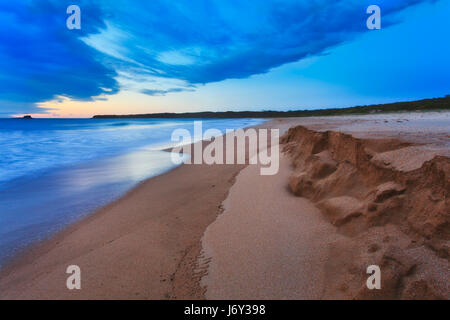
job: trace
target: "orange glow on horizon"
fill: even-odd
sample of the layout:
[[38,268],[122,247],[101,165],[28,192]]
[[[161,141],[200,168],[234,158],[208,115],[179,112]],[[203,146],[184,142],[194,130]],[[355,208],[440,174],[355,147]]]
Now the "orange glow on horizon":
[[131,92],[121,92],[115,95],[106,97],[92,101],[78,101],[65,98],[59,101],[54,100],[38,104],[38,107],[43,109],[44,112],[32,114],[19,114],[14,116],[21,117],[25,115],[30,115],[34,118],[90,118],[95,115],[110,114],[126,114],[149,113],[155,113],[164,112],[168,111],[164,108],[157,106],[156,99],[151,99],[152,97],[137,93]]

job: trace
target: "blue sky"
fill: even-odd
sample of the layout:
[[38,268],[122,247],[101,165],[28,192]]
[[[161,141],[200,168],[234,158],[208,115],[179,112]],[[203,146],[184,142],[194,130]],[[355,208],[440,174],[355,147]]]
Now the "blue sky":
[[[138,113],[219,110],[281,110],[348,106],[450,95],[450,27],[447,21],[450,14],[450,0],[272,0],[247,1],[237,0],[191,0],[187,1],[159,0],[147,1],[103,0],[92,1],[30,0],[0,1],[0,115],[34,114],[44,116],[79,117],[102,113]],[[382,30],[366,29],[366,8],[372,4],[380,5],[382,12]],[[81,9],[81,30],[66,29],[66,7],[76,3]]]

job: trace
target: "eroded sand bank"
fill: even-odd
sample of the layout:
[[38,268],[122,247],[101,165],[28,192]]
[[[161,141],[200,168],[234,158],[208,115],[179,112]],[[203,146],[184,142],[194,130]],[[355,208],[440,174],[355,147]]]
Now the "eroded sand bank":
[[[347,299],[449,299],[449,221],[450,163],[449,159],[450,123],[449,113],[431,113],[297,119],[295,124],[282,139],[284,153],[278,176],[259,177],[256,168],[248,167],[241,171],[225,203],[225,211],[207,230],[203,238],[203,249],[209,265],[207,274],[201,282],[207,289],[205,297],[215,299],[265,299],[296,299],[300,298]],[[371,265],[378,265],[381,269],[382,289],[371,291],[366,288],[367,268]],[[404,121],[411,124],[400,126]]]

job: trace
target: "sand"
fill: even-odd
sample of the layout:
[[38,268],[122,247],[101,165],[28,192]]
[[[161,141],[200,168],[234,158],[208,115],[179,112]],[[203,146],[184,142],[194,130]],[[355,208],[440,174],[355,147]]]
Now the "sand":
[[[280,171],[276,176],[264,177],[258,175],[258,166],[249,166],[240,172],[224,204],[225,211],[208,227],[202,240],[203,254],[199,261],[207,264],[207,273],[202,279],[202,285],[207,288],[205,296],[209,299],[448,299],[450,268],[448,251],[449,235],[449,174],[448,143],[450,119],[446,112],[441,119],[441,114],[388,115],[380,124],[380,117],[310,118],[296,119],[295,125],[282,140],[285,152],[281,157]],[[382,271],[382,290],[370,291],[366,286],[367,275],[366,270],[369,265],[379,265]],[[412,123],[405,127],[398,127],[388,121],[397,122],[398,117]],[[424,127],[432,119],[448,125]]]
[[[202,298],[202,290],[198,286],[195,276],[191,273],[200,249],[200,240],[206,227],[213,222],[235,176],[243,166],[226,166],[186,165],[144,182],[120,200],[108,206],[29,252],[2,272],[0,280],[0,299],[143,299]],[[66,287],[66,268],[70,265],[79,265],[82,273],[82,290],[69,291]]]
[[[120,199],[56,235],[52,239],[45,241],[26,251],[0,272],[0,299],[199,299],[203,299],[205,288],[200,287],[200,280],[203,275],[202,268],[197,265],[201,249],[201,239],[207,226],[211,224],[222,210],[222,205],[236,176],[246,165],[182,165],[176,169],[142,183]],[[82,290],[69,291],[66,287],[66,268],[70,265],[77,265],[81,268],[82,278]],[[287,130],[290,122],[283,122],[283,130]],[[259,127],[271,127],[269,122]]]
[[240,172],[224,205],[225,210],[207,229],[203,238],[204,256],[210,260],[207,276],[202,279],[202,284],[207,288],[206,299],[320,299],[326,286],[324,269],[317,266],[323,266],[326,262],[330,245],[340,237],[335,230],[322,216],[319,211],[309,200],[295,197],[285,186],[291,172],[290,160],[282,155],[279,174],[272,176],[262,176],[258,174],[259,166],[249,166]]
[[[0,272],[0,299],[295,299],[448,298],[448,200],[448,130],[419,132],[409,127],[403,131],[394,131],[397,117],[387,129],[382,119],[359,119],[354,117],[336,118],[277,119],[262,125],[282,129],[302,125],[285,135],[279,173],[274,176],[260,176],[258,166],[234,165],[183,165],[165,174],[145,181],[122,198],[28,251]],[[382,285],[387,289],[374,295],[364,290],[366,277],[365,268],[369,264],[380,264],[386,272]],[[66,287],[67,265],[79,265],[82,271],[82,290],[69,291]],[[408,115],[402,115],[402,121],[408,120]]]
[[[430,119],[417,120],[415,115],[402,115],[403,121],[412,122],[406,128],[400,126],[396,132],[394,124],[376,123],[377,117],[372,120],[349,117],[337,119],[313,119],[308,123],[293,127],[283,138],[284,151],[290,156],[294,169],[289,178],[289,187],[292,193],[299,197],[309,199],[344,237],[334,243],[325,264],[327,286],[322,298],[335,299],[450,299],[450,251],[450,164],[448,142],[450,123],[448,113],[443,113],[441,118],[436,119],[437,123],[446,123],[448,126],[424,126]],[[381,290],[368,290],[365,282],[367,278],[366,268],[371,265],[379,266],[381,270]]]

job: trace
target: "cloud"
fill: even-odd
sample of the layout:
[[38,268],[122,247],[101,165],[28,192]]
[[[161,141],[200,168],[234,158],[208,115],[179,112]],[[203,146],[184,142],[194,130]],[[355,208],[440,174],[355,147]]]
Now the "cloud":
[[152,96],[163,96],[169,93],[173,93],[180,92],[188,91],[190,92],[194,91],[193,89],[183,88],[172,88],[164,90],[158,89],[145,89],[141,91],[141,93]]
[[100,9],[86,1],[79,5],[84,8],[82,17],[83,25],[83,30],[67,30],[66,25],[66,12],[67,4],[62,1],[25,1],[3,2],[0,5],[0,85],[0,110],[2,114],[43,112],[35,106],[39,103],[55,99],[59,97],[66,97],[79,100],[89,100],[98,95],[115,93],[119,89],[115,79],[116,73],[113,68],[104,64],[100,53],[80,40],[80,38],[99,31],[104,25]]
[[[19,112],[33,111],[36,103],[50,100],[58,96],[87,101],[98,95],[115,93],[120,89],[116,78],[118,74],[134,75],[138,78],[176,79],[192,85],[203,84],[234,78],[246,78],[256,74],[265,73],[276,67],[308,57],[324,53],[331,48],[354,38],[363,32],[377,32],[366,30],[366,8],[375,2],[382,8],[383,28],[395,23],[393,14],[413,5],[434,0],[268,0],[264,1],[220,0],[159,0],[130,2],[123,0],[74,1],[82,8],[82,31],[66,30],[65,25],[67,3],[57,0],[23,1],[0,5],[0,80],[3,84],[0,90],[0,101],[12,101],[11,106],[23,105]],[[173,92],[179,92],[186,89],[160,86],[155,89],[140,90],[147,95],[162,95]],[[0,111],[8,111],[5,103]]]
[[[375,1],[345,0],[313,1],[309,0],[248,1],[236,0],[223,1],[219,0],[208,1],[194,0],[176,2],[156,0],[131,6],[127,6],[124,0],[114,2],[114,6],[105,10],[117,9],[116,13],[108,22],[115,29],[131,37],[108,37],[109,32],[107,29],[101,37],[110,39],[108,47],[127,49],[121,52],[136,70],[160,77],[179,79],[195,84],[203,84],[233,78],[245,78],[255,74],[267,73],[270,69],[310,56],[320,54],[332,47],[349,40],[363,32],[369,32],[366,27],[366,8]],[[384,28],[395,22],[389,16],[407,7],[428,0],[383,0],[378,2],[382,9]],[[104,42],[97,46],[91,41],[94,47],[100,50],[106,46]]]

